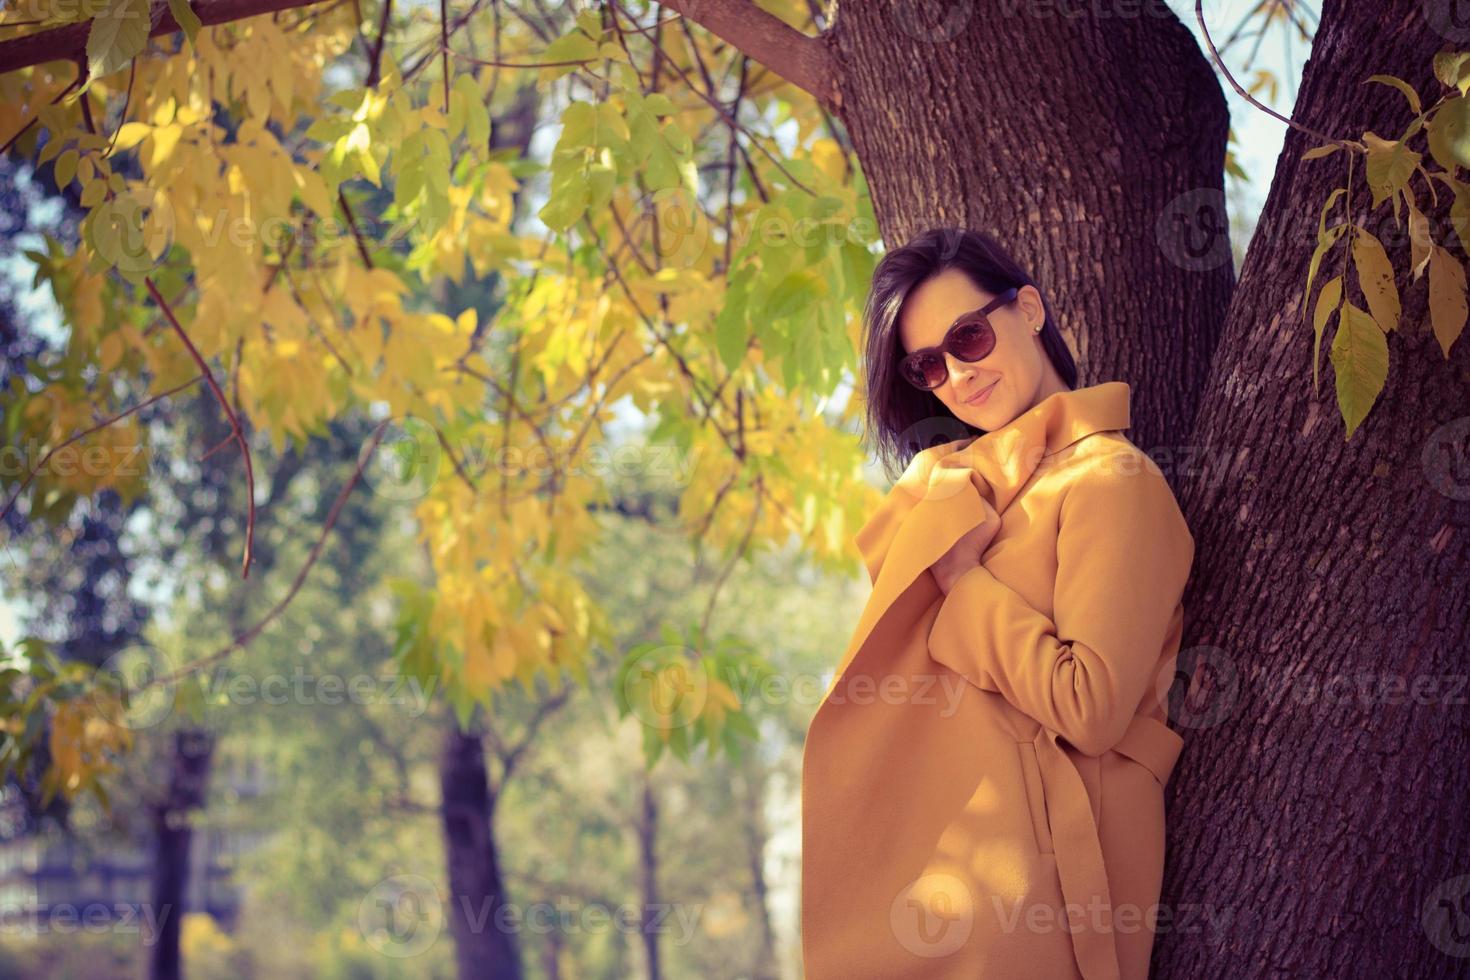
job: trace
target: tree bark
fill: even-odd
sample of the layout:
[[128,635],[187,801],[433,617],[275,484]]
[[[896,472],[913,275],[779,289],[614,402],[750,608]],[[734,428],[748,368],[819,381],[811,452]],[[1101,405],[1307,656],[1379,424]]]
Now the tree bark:
[[[1183,503],[1199,545],[1179,666],[1211,689],[1170,711],[1187,744],[1172,786],[1164,898],[1180,919],[1156,944],[1159,977],[1318,976],[1470,976],[1470,935],[1454,936],[1455,908],[1464,923],[1470,852],[1460,828],[1470,808],[1470,723],[1464,681],[1470,583],[1470,472],[1464,468],[1470,347],[1462,336],[1447,363],[1427,324],[1427,280],[1396,276],[1404,307],[1399,332],[1389,335],[1390,373],[1383,394],[1362,426],[1346,444],[1324,337],[1320,397],[1311,388],[1312,324],[1299,311],[1321,205],[1346,176],[1343,155],[1301,164],[1300,155],[1320,141],[1293,130],[1285,144],[1191,440],[1203,464],[1183,475]],[[1420,6],[1326,1],[1294,115],[1301,124],[1340,138],[1359,138],[1365,129],[1396,139],[1412,117],[1401,93],[1363,80],[1378,72],[1403,77],[1431,102],[1440,90],[1430,60],[1446,41],[1428,26]],[[1372,217],[1359,159],[1352,192],[1354,218],[1383,240],[1398,271],[1410,268],[1409,246],[1386,201]],[[1444,186],[1435,208],[1417,177],[1412,184],[1437,240],[1462,256],[1451,229]],[[1340,253],[1328,258],[1313,287],[1343,270]],[[1444,424],[1459,419],[1459,439],[1445,441]]]
[[445,730],[440,765],[442,812],[449,887],[449,916],[456,947],[458,973],[462,980],[519,980],[522,976],[516,935],[508,926],[520,922],[520,918],[505,918],[501,910],[507,903],[493,831],[495,798],[489,782],[483,745],[476,729],[464,733],[451,721]]
[[180,940],[182,918],[187,911],[187,891],[191,866],[192,814],[205,805],[214,744],[214,734],[203,728],[185,728],[176,732],[172,772],[166,798],[155,808],[154,815],[156,849],[153,868],[152,907],[159,924],[159,935],[154,937],[150,957],[150,977],[154,980],[179,980],[183,976]]

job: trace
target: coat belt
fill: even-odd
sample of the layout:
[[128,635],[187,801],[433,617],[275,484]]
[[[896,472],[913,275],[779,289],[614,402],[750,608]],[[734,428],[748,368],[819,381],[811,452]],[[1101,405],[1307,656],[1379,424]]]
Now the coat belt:
[[[1043,728],[1036,738],[1038,760],[1061,889],[1065,902],[1086,917],[1099,901],[1106,930],[1097,931],[1090,920],[1086,928],[1071,930],[1075,958],[1084,980],[1121,980],[1113,922],[1111,896],[1099,835],[1087,789],[1078,770],[1059,741],[1060,734]],[[1114,750],[1147,767],[1162,784],[1166,784],[1183,745],[1183,739],[1167,725],[1147,715],[1136,715]]]

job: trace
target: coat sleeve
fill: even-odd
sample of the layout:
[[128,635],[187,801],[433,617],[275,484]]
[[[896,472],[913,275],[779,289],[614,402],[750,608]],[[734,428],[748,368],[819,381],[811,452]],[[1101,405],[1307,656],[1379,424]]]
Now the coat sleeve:
[[1053,621],[981,565],[960,575],[943,601],[927,637],[929,655],[982,689],[995,692],[1087,755],[1101,755],[1119,742],[1151,683],[1171,620],[1181,598],[1194,556],[1194,542],[1166,478],[1147,458],[1134,462],[1111,455],[1090,468],[1067,488],[1060,508]]

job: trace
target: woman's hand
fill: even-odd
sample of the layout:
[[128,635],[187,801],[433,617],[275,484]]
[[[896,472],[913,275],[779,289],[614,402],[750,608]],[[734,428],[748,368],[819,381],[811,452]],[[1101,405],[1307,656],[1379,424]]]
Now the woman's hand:
[[992,541],[1000,526],[1000,518],[988,501],[982,501],[985,505],[986,519],[959,538],[950,549],[929,567],[943,594],[947,595],[957,579],[966,572],[981,564],[980,557]]

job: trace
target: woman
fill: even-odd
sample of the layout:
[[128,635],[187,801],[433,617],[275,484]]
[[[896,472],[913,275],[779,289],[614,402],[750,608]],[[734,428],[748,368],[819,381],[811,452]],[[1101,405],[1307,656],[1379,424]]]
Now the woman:
[[[877,266],[866,311],[868,419],[885,462],[908,462],[902,475],[855,538],[873,582],[873,591],[808,731],[803,764],[802,942],[806,980],[969,978],[1119,980],[1146,977],[1156,928],[1164,854],[1164,788],[1184,741],[1166,725],[1166,704],[1182,629],[1181,597],[1193,559],[1194,542],[1164,475],[1127,437],[1130,388],[1117,380],[1078,389],[1076,369],[1038,287],[988,235],[938,228],[887,254]],[[941,431],[951,439],[902,460],[906,439]]]

